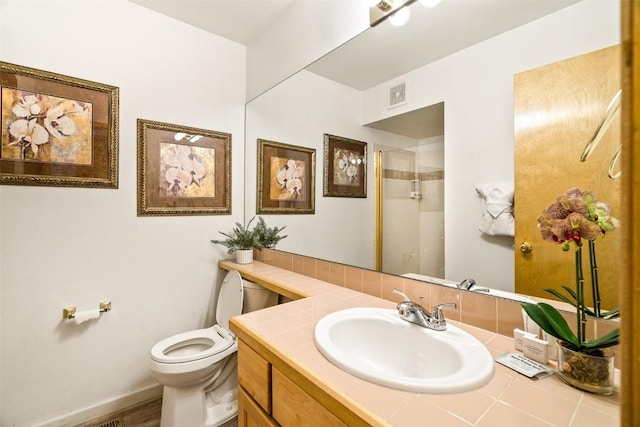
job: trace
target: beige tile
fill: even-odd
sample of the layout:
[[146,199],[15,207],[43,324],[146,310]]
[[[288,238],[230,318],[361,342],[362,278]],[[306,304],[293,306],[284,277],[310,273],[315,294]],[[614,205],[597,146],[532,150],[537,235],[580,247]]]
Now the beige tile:
[[303,263],[303,267],[304,275],[315,278],[316,276],[316,259],[314,258],[308,257],[304,257]]
[[496,400],[489,395],[476,391],[460,393],[449,395],[435,395],[430,398],[429,402],[443,409],[451,414],[455,415],[471,424],[475,424],[479,419]]
[[495,402],[482,417],[480,421],[476,425],[476,427],[550,427],[552,425],[532,415],[500,402]]
[[614,427],[620,425],[620,418],[619,414],[614,414],[612,415],[600,412],[590,407],[584,406],[579,406],[569,427],[607,427],[609,426]]
[[292,259],[292,271],[299,274],[304,274],[304,257],[300,255],[293,254]]
[[394,302],[399,302],[403,301],[403,297],[392,292],[394,288],[404,293],[405,289],[404,284],[404,278],[387,274],[382,274],[382,298]]
[[[388,419],[390,425],[398,426],[423,425],[449,427],[469,427],[469,424],[463,420],[439,407],[431,404],[428,398],[419,397],[412,400],[405,406]],[[382,404],[379,401],[378,405]]]
[[284,351],[289,351],[298,347],[300,347],[308,343],[312,338],[309,333],[300,329],[296,329],[292,330],[288,330],[283,333],[271,336],[269,341],[280,349]]
[[347,266],[345,274],[345,287],[354,290],[358,292],[363,292],[363,270],[358,268]]
[[610,416],[618,416],[620,411],[620,394],[617,390],[613,395],[607,396],[602,396],[593,394],[585,393],[581,403],[582,406],[587,406],[600,412],[602,412]]
[[497,332],[497,299],[492,297],[476,293],[463,291],[461,294],[461,322],[479,327],[493,332]]
[[259,251],[258,252],[258,260],[262,262],[270,265],[274,265],[273,264],[275,257],[275,252],[277,251],[270,249],[263,249]]
[[290,253],[279,251],[275,251],[275,257],[273,265],[279,268],[285,269],[291,271],[293,263],[293,255]]
[[524,329],[522,310],[520,303],[499,298],[497,301],[497,333],[507,336],[512,337],[514,328]]
[[310,368],[313,368],[321,365],[327,363],[327,359],[319,353],[314,343],[308,343],[293,349],[288,352],[288,356],[294,359],[300,363]]
[[415,280],[405,279],[405,294],[413,301],[419,302],[425,309],[431,310],[432,306],[431,301],[431,289],[432,285],[424,282]]
[[382,274],[374,271],[364,270],[363,273],[363,292],[369,295],[380,298],[382,297]]
[[[361,385],[350,390],[350,394],[360,403],[367,407],[375,414],[384,419],[388,419],[398,412],[404,412],[407,405],[417,399],[419,395],[405,391],[397,390],[375,384],[365,381]],[[423,417],[417,418],[413,418],[414,422],[423,418],[425,414],[423,412]],[[394,426],[402,424],[393,422]]]
[[361,388],[365,388],[372,383],[370,383],[348,373],[327,361],[314,368],[314,374],[322,380],[344,393],[352,394],[352,390]]
[[502,335],[496,334],[486,343],[486,346],[491,349],[493,349],[501,353],[510,352],[515,351],[514,343],[513,339]]
[[345,287],[346,266],[342,264],[334,263],[330,263],[330,278],[329,282],[341,286]]
[[579,390],[569,386],[560,380],[558,376],[556,375],[539,380],[532,383],[530,379],[520,375],[518,375],[515,381],[521,381],[541,389],[548,393],[551,393],[576,403],[580,401],[584,394],[584,393]]
[[331,263],[327,261],[321,260],[316,260],[316,279],[324,281],[331,283]]
[[489,383],[478,389],[478,392],[486,394],[493,398],[497,398],[501,396],[504,391],[508,388],[515,377],[512,372],[512,371],[507,374],[500,369],[498,364],[496,364],[496,371],[493,377],[489,382]]
[[456,303],[457,307],[456,309],[447,309],[445,315],[446,320],[460,321],[461,304],[460,303],[460,293],[462,292],[457,289],[440,285],[432,285],[431,292],[431,305],[433,306],[444,303]]
[[574,401],[546,391],[536,386],[533,380],[516,378],[505,392],[500,397],[500,401],[515,407],[524,412],[531,414],[553,425],[562,426],[568,426],[578,404]]

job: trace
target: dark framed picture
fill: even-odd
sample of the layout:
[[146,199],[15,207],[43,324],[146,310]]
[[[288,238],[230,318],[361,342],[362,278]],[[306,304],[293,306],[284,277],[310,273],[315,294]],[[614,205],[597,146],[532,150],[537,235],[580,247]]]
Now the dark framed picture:
[[323,195],[327,197],[339,197],[366,198],[367,182],[366,184],[367,166],[367,143],[334,135],[324,134],[324,191]]
[[0,184],[105,188],[118,188],[118,124],[119,92],[117,87],[8,63],[0,62],[1,133],[0,154]]
[[257,174],[257,214],[275,213],[292,214],[315,214],[315,160],[316,150],[267,140],[258,139],[257,148],[258,169]]
[[209,130],[139,119],[137,123],[138,157],[138,197],[137,210],[138,216],[218,215],[231,213],[231,134]]

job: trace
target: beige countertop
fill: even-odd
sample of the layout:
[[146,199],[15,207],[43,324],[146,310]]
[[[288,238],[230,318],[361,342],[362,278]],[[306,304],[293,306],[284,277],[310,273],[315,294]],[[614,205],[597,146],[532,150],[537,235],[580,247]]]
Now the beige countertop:
[[[564,384],[555,375],[541,380],[532,380],[496,363],[495,375],[489,383],[475,391],[446,395],[422,394],[396,390],[374,384],[351,375],[333,365],[318,352],[313,341],[313,333],[317,321],[329,313],[350,307],[367,306],[394,308],[394,303],[256,261],[243,265],[221,260],[219,266],[224,269],[236,269],[248,280],[258,283],[295,301],[234,317],[231,328],[240,338],[256,349],[334,413],[352,412],[352,425],[399,426],[420,421],[431,425],[453,427],[499,427],[503,426],[526,427],[606,427],[619,425],[619,393],[605,397],[582,392]],[[488,348],[494,357],[514,350],[511,338],[457,322],[450,322],[472,334]]]

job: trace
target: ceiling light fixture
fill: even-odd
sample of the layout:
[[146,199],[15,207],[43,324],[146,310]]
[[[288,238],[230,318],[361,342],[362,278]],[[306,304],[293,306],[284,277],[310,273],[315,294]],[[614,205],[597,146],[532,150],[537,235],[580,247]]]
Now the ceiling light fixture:
[[416,1],[417,0],[369,0],[370,10],[370,25],[374,26],[381,22],[388,17],[392,16],[399,12],[408,5]]
[[402,26],[407,23],[410,17],[410,9],[407,7],[403,7],[395,12],[389,16],[389,20],[392,25],[397,26]]

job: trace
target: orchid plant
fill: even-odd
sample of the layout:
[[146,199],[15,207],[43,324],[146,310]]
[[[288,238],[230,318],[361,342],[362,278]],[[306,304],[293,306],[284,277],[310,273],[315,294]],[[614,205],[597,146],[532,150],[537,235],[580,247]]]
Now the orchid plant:
[[[606,313],[602,313],[598,281],[598,269],[596,260],[595,243],[596,239],[620,227],[619,220],[611,216],[609,205],[598,200],[592,192],[583,192],[578,188],[573,188],[558,197],[556,202],[546,208],[538,218],[538,224],[543,240],[560,244],[563,251],[575,250],[575,266],[576,284],[575,289],[562,285],[568,296],[553,289],[544,289],[560,299],[576,307],[577,321],[577,334],[573,333],[560,313],[551,305],[544,303],[523,303],[522,306],[529,316],[547,333],[567,343],[576,351],[587,351],[616,345],[619,341],[619,328],[597,339],[585,340],[586,315],[611,318],[620,314],[617,308]],[[585,303],[584,285],[585,281],[582,264],[582,250],[584,240],[588,241],[591,285],[594,308],[590,309]]]

